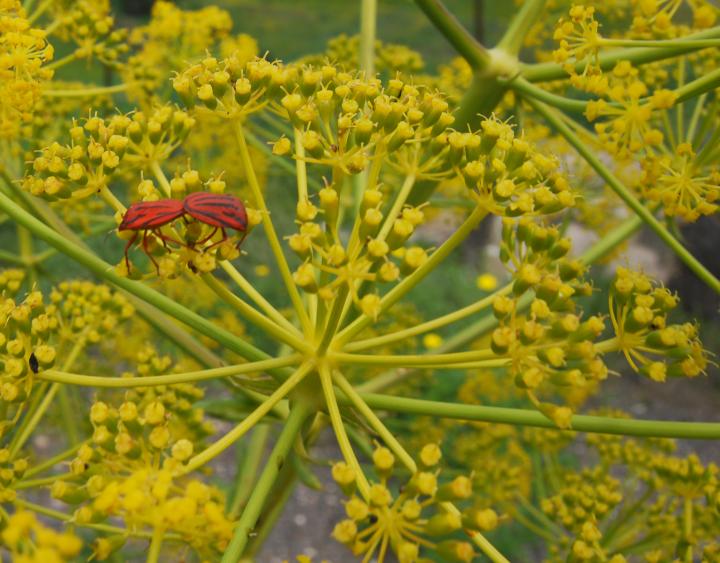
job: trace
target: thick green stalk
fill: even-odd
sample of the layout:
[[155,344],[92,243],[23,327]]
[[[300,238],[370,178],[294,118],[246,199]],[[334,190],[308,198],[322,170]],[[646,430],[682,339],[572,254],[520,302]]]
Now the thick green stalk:
[[258,424],[253,432],[247,445],[243,444],[242,450],[242,463],[238,472],[232,502],[228,512],[228,518],[235,519],[239,514],[241,509],[245,504],[251,493],[254,482],[261,463],[266,444],[270,434],[271,425],[267,424]]
[[[553,422],[540,412],[529,409],[469,405],[405,398],[395,396],[366,393],[359,393],[363,400],[371,407],[390,411],[464,420],[473,420],[535,427],[558,428]],[[573,415],[570,428],[575,431],[633,436],[659,437],[693,439],[720,439],[720,422],[683,422],[659,420],[639,420],[583,415]]]
[[284,427],[256,484],[239,521],[236,526],[232,539],[222,558],[222,563],[237,563],[240,559],[247,544],[251,534],[256,525],[266,499],[281,469],[285,463],[296,438],[300,433],[303,424],[309,413],[304,404],[300,403],[293,406]]
[[456,50],[470,65],[474,70],[482,70],[490,64],[490,57],[487,51],[458,21],[439,0],[415,0],[417,4],[437,29],[450,43]]
[[593,150],[584,143],[575,133],[556,113],[553,109],[538,101],[528,98],[528,103],[546,119],[550,125],[564,137],[607,183],[613,190],[678,256],[694,273],[710,287],[720,294],[720,281],[675,238],[661,222],[657,220],[650,210],[637,199],[628,188],[623,185],[605,165]]
[[377,0],[361,0],[361,20],[360,43],[360,69],[364,72],[367,79],[373,77],[375,73],[375,63],[374,65],[375,53],[376,25],[377,13]]
[[484,76],[476,72],[469,87],[463,96],[457,109],[454,114],[455,120],[453,127],[459,130],[465,129],[468,125],[472,128],[477,126],[480,116],[489,116],[501,100],[508,88],[506,84],[495,77]]

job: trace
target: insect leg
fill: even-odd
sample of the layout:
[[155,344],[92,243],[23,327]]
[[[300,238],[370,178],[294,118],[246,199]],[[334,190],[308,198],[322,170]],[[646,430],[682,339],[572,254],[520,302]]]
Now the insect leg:
[[157,275],[159,275],[159,266],[157,262],[151,254],[148,248],[148,233],[151,231],[144,231],[143,242],[142,241],[144,251],[148,257],[155,266]]
[[138,236],[139,232],[135,231],[132,236],[127,242],[124,250],[124,254],[126,265],[128,276],[130,273],[130,266],[128,254],[128,250],[135,242]]

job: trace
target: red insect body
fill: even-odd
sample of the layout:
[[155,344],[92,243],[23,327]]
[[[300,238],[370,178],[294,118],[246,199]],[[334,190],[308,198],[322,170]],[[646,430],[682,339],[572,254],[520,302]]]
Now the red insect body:
[[247,228],[247,214],[243,203],[235,196],[223,194],[216,194],[205,192],[196,192],[188,195],[184,200],[183,205],[186,213],[197,220],[214,227],[223,228],[231,228],[243,233]]
[[187,214],[199,221],[215,228],[210,235],[198,243],[202,244],[214,236],[219,228],[223,236],[220,240],[211,246],[219,245],[228,238],[224,228],[231,228],[243,233],[243,235],[237,244],[238,247],[243,241],[245,237],[248,223],[246,210],[242,202],[234,196],[225,194],[216,194],[205,192],[194,192],[185,197],[183,204],[184,209]]
[[182,202],[172,199],[133,203],[127,210],[118,229],[119,230],[153,230],[171,222],[180,217],[185,213]]
[[182,202],[172,199],[134,203],[128,208],[118,228],[119,231],[128,230],[136,231],[126,244],[124,252],[128,273],[130,269],[128,254],[129,248],[135,243],[141,231],[143,231],[142,245],[145,252],[159,271],[159,266],[150,253],[147,245],[148,237],[148,232],[154,233],[165,245],[165,241],[178,242],[164,235],[159,231],[160,227],[170,223],[185,214]]
[[247,214],[243,203],[237,198],[231,195],[196,192],[188,195],[182,202],[174,199],[168,199],[149,202],[138,202],[131,205],[127,210],[117,230],[121,231],[126,230],[136,231],[128,241],[124,250],[126,264],[129,272],[130,268],[128,256],[128,250],[143,231],[142,245],[145,252],[159,271],[159,266],[149,252],[148,245],[148,232],[160,238],[164,246],[166,241],[184,244],[162,234],[159,229],[186,214],[195,219],[214,228],[210,235],[194,244],[203,244],[212,238],[219,229],[223,236],[221,240],[215,243],[211,247],[223,243],[228,237],[224,228],[231,228],[243,233],[238,245],[244,240],[247,228]]

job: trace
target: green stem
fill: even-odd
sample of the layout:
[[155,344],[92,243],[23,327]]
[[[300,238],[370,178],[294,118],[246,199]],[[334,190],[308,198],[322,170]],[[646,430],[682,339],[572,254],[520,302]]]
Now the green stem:
[[[471,420],[558,429],[555,424],[538,411],[527,409],[456,404],[368,393],[360,393],[360,397],[371,407],[390,411],[464,420]],[[575,431],[634,436],[698,439],[720,439],[720,422],[684,422],[660,420],[640,420],[582,415],[573,415],[570,428]]]
[[302,365],[251,413],[240,423],[206,449],[192,457],[183,469],[185,473],[194,471],[220,454],[251,429],[282,399],[299,383],[303,380],[312,368],[312,364],[307,363]]
[[[702,48],[694,46],[682,46],[675,48],[656,47],[619,49],[599,54],[599,66],[603,71],[611,69],[620,61],[627,60],[635,66],[651,62],[672,58],[679,55],[696,51]],[[563,65],[555,63],[540,63],[524,66],[522,73],[523,77],[532,82],[542,82],[568,78],[568,74]],[[720,27],[715,27],[684,37],[685,41],[720,37]],[[579,61],[576,65],[575,72],[582,73],[584,69],[585,61]]]
[[56,70],[78,59],[78,51],[76,50],[71,53],[60,59],[55,60],[51,63],[43,67],[44,69],[49,70]]
[[156,526],[153,531],[152,537],[147,556],[146,563],[157,563],[159,560],[162,545],[164,538],[164,529],[160,526]]
[[310,350],[309,345],[295,334],[280,326],[255,309],[239,297],[233,293],[220,281],[211,274],[208,273],[201,276],[208,287],[226,303],[231,306],[244,318],[257,326],[273,337],[277,340],[286,344],[297,350],[306,352]]
[[74,391],[73,387],[69,389],[64,386],[60,386],[58,393],[58,405],[68,443],[70,446],[77,443],[81,440],[78,433],[76,411],[73,407],[76,397],[71,396],[70,391]]
[[33,243],[31,233],[26,229],[19,226],[17,228],[18,245],[20,257],[26,265],[28,276],[29,287],[32,288],[37,284],[37,272],[32,262],[33,250]]
[[486,49],[473,37],[447,9],[440,0],[415,0],[417,4],[430,20],[436,28],[450,43],[456,50],[470,65],[475,71],[484,69],[490,64],[490,56]]
[[692,499],[688,497],[684,498],[683,511],[683,537],[687,545],[685,549],[684,559],[686,563],[693,563],[694,560],[693,555],[692,534],[693,522],[693,506]]
[[470,85],[464,94],[457,109],[454,114],[455,120],[453,127],[460,131],[468,126],[477,128],[478,116],[489,116],[497,106],[502,99],[507,90],[507,85],[503,82],[494,77],[481,75],[475,72]]
[[336,370],[333,375],[334,381],[354,406],[383,440],[393,453],[408,470],[413,474],[417,472],[417,466],[413,459],[375,413],[366,403],[344,376]]
[[366,79],[373,77],[375,73],[375,63],[374,65],[375,53],[376,23],[377,15],[377,0],[361,0],[361,20],[360,43],[360,68],[365,74]]
[[522,48],[526,35],[539,18],[545,6],[546,0],[526,0],[511,21],[497,47],[513,55],[517,55]]
[[685,40],[681,39],[659,40],[614,39],[602,38],[600,44],[607,47],[625,47],[629,48],[650,47],[654,47],[664,49],[675,49],[682,47],[703,49],[705,48],[720,47],[720,40]]
[[[27,413],[27,417],[11,444],[10,449],[10,458],[14,459],[17,454],[35,429],[53,400],[60,387],[60,383],[53,383],[38,405],[36,410]],[[72,348],[66,357],[62,367],[69,370],[84,347],[87,339],[83,336],[77,339]]]
[[678,104],[688,99],[705,93],[715,89],[720,85],[720,69],[716,69],[686,84],[675,90],[675,94],[677,95],[676,104]]
[[51,468],[56,464],[74,455],[85,442],[81,442],[62,452],[30,468],[23,476],[24,479],[29,478]]
[[25,267],[27,265],[25,259],[10,252],[0,249],[0,261],[4,261],[17,266],[21,266]]
[[340,449],[347,465],[354,469],[357,487],[360,493],[366,501],[369,497],[370,485],[360,465],[348,438],[339,408],[337,398],[334,391],[332,377],[330,369],[326,363],[320,365],[319,370],[319,374],[323,392],[332,426]]
[[313,329],[302,299],[295,284],[281,245],[273,224],[255,173],[242,125],[238,124],[235,130],[240,150],[241,159],[248,179],[248,183],[255,199],[255,204],[262,216],[262,225],[289,295],[305,335],[309,338],[312,334]]
[[[82,524],[74,521],[72,516],[60,511],[54,510],[45,506],[26,501],[20,498],[16,498],[13,502],[14,505],[22,507],[32,511],[67,523],[71,523],[75,526],[86,528],[109,533],[126,535],[132,537],[151,539],[153,534],[148,531],[124,528],[117,526],[102,524]],[[171,539],[178,540],[179,536],[175,534],[168,534],[165,539]]]
[[256,484],[234,532],[232,539],[222,558],[222,563],[236,563],[240,560],[252,532],[255,527],[268,495],[277,477],[280,470],[286,461],[296,437],[300,434],[302,426],[309,413],[305,405],[301,403],[293,406],[284,427]]
[[[418,284],[444,260],[457,246],[463,242],[487,213],[484,209],[478,206],[471,213],[457,230],[431,255],[423,265],[399,283],[381,298],[378,315],[387,310]],[[364,313],[339,333],[335,344],[342,345],[372,323],[372,318]]]
[[687,250],[643,204],[622,184],[605,165],[593,150],[584,143],[553,110],[540,102],[529,98],[528,103],[545,118],[548,123],[562,135],[595,170],[615,192],[679,257],[694,273],[710,287],[720,294],[720,281],[701,263],[693,256]]
[[502,367],[511,362],[510,358],[498,358],[492,350],[486,348],[477,350],[444,354],[392,355],[375,354],[377,355],[334,353],[330,355],[331,359],[339,363],[351,365],[386,366],[431,368],[438,369],[455,369],[457,365],[465,365],[471,363],[482,363],[482,366],[489,368],[496,367]]
[[237,518],[242,507],[244,506],[252,491],[254,482],[261,463],[266,444],[270,434],[271,425],[267,424],[259,424],[252,433],[249,443],[246,448],[242,447],[243,462],[237,477],[233,499],[228,512],[228,518],[233,519]]
[[69,89],[58,89],[42,90],[42,96],[53,98],[58,97],[70,98],[79,97],[87,97],[103,95],[117,93],[126,91],[130,86],[128,83],[118,84],[119,85],[101,87]]
[[290,497],[294,491],[298,483],[297,474],[292,465],[287,464],[283,469],[273,488],[272,496],[267,500],[268,509],[263,516],[260,526],[254,530],[252,540],[247,547],[246,556],[251,560],[257,560],[256,554],[262,547],[267,537],[275,528],[275,524],[284,512],[285,507]]
[[409,328],[384,334],[380,336],[357,341],[350,343],[343,348],[343,352],[355,352],[410,338],[417,335],[437,329],[456,322],[490,307],[495,299],[500,296],[506,295],[512,291],[512,284],[509,284],[504,287],[468,306],[453,312]]
[[579,113],[583,113],[587,108],[587,101],[581,100],[576,100],[555,94],[547,91],[535,85],[521,76],[517,76],[506,83],[511,89],[523,95],[543,102],[551,106],[562,110],[566,112]]
[[38,372],[37,379],[71,385],[104,388],[116,388],[127,389],[131,388],[172,385],[183,383],[194,383],[207,380],[249,374],[254,374],[291,366],[298,363],[302,357],[298,353],[286,356],[242,364],[189,372],[173,374],[130,378],[120,377],[97,376],[71,373],[52,369]]

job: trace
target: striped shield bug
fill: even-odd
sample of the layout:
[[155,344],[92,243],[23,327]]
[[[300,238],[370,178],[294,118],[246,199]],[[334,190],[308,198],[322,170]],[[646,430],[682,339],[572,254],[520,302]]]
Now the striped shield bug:
[[183,203],[185,213],[197,220],[214,228],[210,235],[197,244],[201,244],[212,238],[219,229],[222,234],[222,239],[211,246],[215,246],[227,240],[228,236],[225,229],[231,228],[243,234],[237,245],[238,247],[243,241],[247,233],[248,218],[244,205],[237,197],[230,195],[205,192],[195,192],[186,196]]
[[165,241],[183,244],[162,234],[159,229],[185,214],[185,210],[181,201],[169,199],[155,201],[137,202],[132,204],[127,210],[117,230],[122,231],[135,231],[125,246],[124,253],[126,265],[129,273],[130,269],[128,254],[129,249],[137,239],[140,233],[143,232],[142,247],[159,272],[159,266],[150,253],[148,247],[148,233],[152,233],[160,239],[165,247]]

